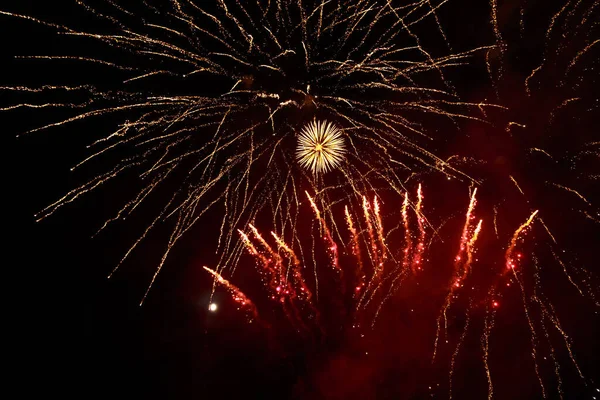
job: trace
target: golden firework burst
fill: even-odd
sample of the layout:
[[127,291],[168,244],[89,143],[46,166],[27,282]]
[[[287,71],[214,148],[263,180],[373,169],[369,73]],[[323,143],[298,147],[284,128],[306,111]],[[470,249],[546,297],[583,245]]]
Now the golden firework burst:
[[341,163],[344,158],[345,148],[344,140],[342,136],[342,131],[333,123],[326,121],[318,121],[314,120],[303,128],[298,137],[297,157],[300,165],[310,170],[315,174],[320,173],[325,173],[337,167]]

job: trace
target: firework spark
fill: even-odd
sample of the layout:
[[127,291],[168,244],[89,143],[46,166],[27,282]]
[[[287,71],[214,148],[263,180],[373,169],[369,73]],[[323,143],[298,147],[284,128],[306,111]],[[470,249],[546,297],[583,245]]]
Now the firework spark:
[[[258,317],[258,313],[254,304],[241,290],[224,278],[217,272],[205,266],[203,268],[214,277],[216,281],[227,289],[231,294],[234,301],[239,305],[240,309],[244,309],[249,312],[249,313],[253,319],[248,320],[251,322]],[[216,304],[212,303],[209,306],[209,310],[214,312],[217,308]]]

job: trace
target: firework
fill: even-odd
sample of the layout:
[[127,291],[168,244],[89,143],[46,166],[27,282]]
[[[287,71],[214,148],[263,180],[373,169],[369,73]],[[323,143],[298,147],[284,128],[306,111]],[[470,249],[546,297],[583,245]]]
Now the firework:
[[314,121],[304,127],[298,137],[297,158],[301,166],[311,170],[314,174],[327,172],[337,167],[343,160],[343,155],[345,151],[345,147],[341,131],[332,123],[325,121]]
[[[531,335],[530,348],[534,363],[533,368],[544,396],[549,395],[539,361],[540,337],[545,339],[554,363],[556,378],[559,383],[557,391],[562,397],[561,370],[568,367],[558,361],[555,354],[557,345],[545,324],[549,323],[560,337],[575,369],[582,380],[588,381],[580,367],[568,335],[550,301],[544,296],[536,254],[531,250],[529,256],[523,255],[523,250],[536,248],[533,243],[526,243],[540,212],[535,211],[503,242],[506,247],[503,260],[499,263],[477,253],[478,240],[485,232],[483,218],[476,223],[476,190],[472,190],[462,231],[449,239],[459,244],[458,255],[448,258],[445,263],[452,270],[452,277],[442,288],[447,294],[441,303],[432,355],[434,364],[448,364],[448,395],[453,396],[457,370],[461,369],[460,355],[473,345],[468,342],[473,336],[480,337],[481,362],[488,384],[488,399],[494,395],[493,372],[490,368],[490,340],[503,334],[495,326],[502,317],[498,311],[502,298],[511,297],[520,298]],[[366,196],[357,196],[356,207],[344,206],[343,214],[347,223],[348,242],[337,244],[312,197],[308,195],[309,205],[320,225],[318,229],[322,241],[308,251],[313,252],[313,263],[336,254],[338,264],[350,284],[362,293],[359,297],[354,293],[346,293],[339,281],[341,274],[331,276],[329,267],[320,266],[313,277],[294,278],[308,294],[319,280],[330,289],[326,301],[347,305],[333,313],[326,311],[322,299],[318,304],[298,296],[299,290],[279,281],[269,286],[266,294],[273,302],[281,307],[286,318],[293,327],[302,327],[303,336],[314,337],[333,334],[324,320],[333,321],[330,326],[346,325],[345,330],[359,329],[365,335],[377,335],[377,320],[390,317],[386,310],[394,314],[391,302],[398,302],[396,296],[401,285],[416,286],[423,277],[430,279],[444,268],[438,261],[435,270],[431,268],[411,269],[408,254],[419,254],[423,267],[430,266],[430,256],[420,244],[428,229],[423,223],[423,191],[420,184],[416,193],[415,211],[419,210],[416,221],[412,222],[407,219],[408,193],[404,197],[403,205],[398,216],[398,236],[383,228],[382,209],[376,196],[371,203]],[[258,272],[270,267],[275,276],[286,276],[284,264],[273,261],[281,254],[290,256],[289,269],[300,275],[310,270],[305,264],[311,261],[295,255],[307,253],[301,241],[294,250],[282,237],[272,233],[280,251],[267,250],[268,255],[261,255],[251,244],[247,244],[248,254],[256,260]],[[250,226],[257,243],[265,249],[272,249],[255,227]],[[364,229],[356,229],[357,222],[351,217],[353,209],[364,216]],[[510,282],[517,282],[521,294],[510,293],[504,288],[510,288]],[[456,334],[456,318],[464,318],[464,322]],[[366,261],[361,258],[362,251],[370,254]],[[430,293],[422,293],[424,297],[432,301]],[[342,255],[331,252],[339,247]],[[370,326],[372,330],[362,330],[362,326]],[[439,341],[442,329],[444,340]],[[385,219],[391,223],[396,217]],[[323,283],[327,279],[336,283]]]
[[[576,211],[570,218],[598,222],[599,209],[589,197],[594,192],[597,176],[594,172],[598,156],[598,142],[592,130],[598,106],[598,95],[588,88],[596,85],[597,75],[589,72],[594,68],[593,53],[600,42],[593,35],[593,17],[597,12],[597,1],[583,1],[579,3],[559,2],[550,6],[545,35],[533,59],[536,63],[524,72],[524,79],[506,76],[522,66],[509,60],[526,52],[520,40],[509,40],[511,28],[518,32],[521,40],[532,33],[525,21],[543,8],[521,5],[518,18],[508,18],[502,23],[497,22],[499,17],[497,2],[492,0],[491,22],[500,51],[496,58],[487,57],[487,66],[498,102],[507,105],[505,112],[493,118],[496,125],[505,127],[497,146],[515,146],[518,150],[494,155],[497,162],[500,158],[507,168],[497,168],[493,160],[481,158],[482,163],[490,165],[489,173],[479,174],[465,167],[475,179],[487,180],[489,184],[502,188],[496,201],[496,213],[504,211],[509,214],[519,199],[527,203],[530,209],[537,209],[548,218],[556,213],[557,208]],[[555,244],[554,227],[542,218],[538,219]],[[536,112],[521,113],[524,105]],[[573,128],[579,132],[577,140],[572,137]],[[527,139],[522,143],[516,136]],[[569,225],[575,226],[570,219]],[[552,199],[561,199],[559,203]]]
[[[294,229],[300,185],[307,184],[326,196],[335,187],[350,193],[385,185],[402,193],[403,182],[397,171],[427,168],[466,180],[470,179],[430,151],[427,127],[419,115],[452,119],[479,119],[482,110],[495,104],[462,102],[444,74],[489,47],[473,47],[467,51],[433,56],[414,31],[430,17],[435,17],[434,30],[445,35],[436,13],[447,1],[426,1],[404,6],[381,0],[370,3],[361,0],[248,2],[222,0],[209,4],[187,1],[170,1],[158,7],[145,2],[116,6],[114,2],[75,2],[99,21],[98,27],[59,24],[25,15],[1,11],[2,18],[15,17],[57,33],[64,39],[85,40],[85,55],[35,55],[18,58],[23,62],[71,62],[81,76],[82,84],[1,87],[9,97],[2,111],[37,108],[66,111],[68,116],[31,129],[28,133],[66,127],[77,121],[95,121],[108,118],[114,129],[90,144],[89,153],[73,170],[89,169],[98,174],[37,214],[39,221],[123,175],[139,177],[137,194],[100,227],[100,232],[116,221],[125,220],[151,198],[161,199],[162,206],[125,255],[123,262],[150,232],[171,220],[177,221],[149,286],[154,282],[173,246],[211,209],[225,208],[217,245],[220,258],[215,270],[235,269],[244,247],[235,232],[263,212],[273,215],[276,228]],[[340,170],[327,186],[319,177],[305,174],[304,167],[315,173]],[[85,74],[85,66],[106,68],[100,84],[96,73]],[[165,196],[165,189],[178,186],[178,190]],[[99,160],[118,160],[108,165]]]
[[[422,336],[428,340],[423,365],[433,359],[430,388],[459,398],[461,371],[472,368],[462,358],[478,358],[489,399],[506,397],[506,387],[519,388],[497,371],[503,354],[522,355],[542,397],[569,398],[568,384],[597,390],[580,359],[587,355],[573,343],[574,329],[559,318],[574,297],[599,307],[597,279],[578,253],[595,236],[600,218],[596,196],[599,144],[595,128],[599,101],[596,91],[598,39],[592,34],[598,8],[597,1],[564,1],[562,5],[489,2],[488,14],[468,22],[485,25],[488,35],[477,35],[477,44],[453,43],[457,32],[445,29],[447,9],[469,13],[471,7],[447,0],[400,2],[391,0],[166,1],[159,5],[144,0],[118,5],[113,0],[75,1],[100,22],[80,25],[76,19],[63,24],[0,10],[0,18],[21,19],[23,24],[37,24],[43,33],[58,32],[61,44],[84,42],[85,49],[70,47],[68,53],[19,56],[17,62],[37,65],[35,77],[2,88],[0,111],[40,122],[26,134],[78,125],[91,136],[85,157],[71,169],[90,178],[38,213],[39,221],[87,195],[125,178],[130,199],[99,225],[98,233],[137,214],[146,216],[137,238],[114,270],[120,267],[152,232],[167,233],[156,270],[148,272],[143,302],[178,242],[209,214],[221,216],[221,222],[202,230],[200,240],[219,254],[213,269],[204,268],[213,282],[213,292],[226,289],[239,309],[253,321],[279,314],[306,342],[305,350],[324,342],[345,343],[346,335],[364,335],[388,346],[383,352],[409,352]],[[469,73],[467,97],[456,88],[454,69],[484,62],[492,86],[474,84]],[[237,270],[253,264],[261,281],[258,290],[237,276]],[[519,328],[525,339],[524,350],[503,338]],[[52,62],[62,70],[79,72],[61,81],[52,76]],[[470,188],[470,203],[464,192],[439,184],[438,178]],[[528,21],[544,19],[548,12],[547,26],[540,27]],[[424,326],[408,317],[416,309]],[[275,336],[283,324],[270,324]],[[387,331],[401,338],[385,341]],[[538,44],[536,32],[547,33]],[[442,378],[432,369],[444,370]]]

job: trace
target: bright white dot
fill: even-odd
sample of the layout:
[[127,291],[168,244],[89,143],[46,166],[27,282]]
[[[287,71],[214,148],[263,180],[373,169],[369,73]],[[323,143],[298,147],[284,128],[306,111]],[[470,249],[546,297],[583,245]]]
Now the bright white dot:
[[218,307],[217,306],[215,303],[211,303],[208,308],[210,310],[208,311],[214,312],[216,311]]

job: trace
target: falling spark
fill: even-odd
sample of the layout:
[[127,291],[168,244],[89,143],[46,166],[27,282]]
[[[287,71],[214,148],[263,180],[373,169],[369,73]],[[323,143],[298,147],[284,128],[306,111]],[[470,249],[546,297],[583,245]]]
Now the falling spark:
[[422,204],[423,200],[422,187],[419,183],[417,194],[417,202],[416,206],[415,211],[419,233],[418,241],[416,250],[414,251],[413,264],[414,265],[413,269],[418,270],[422,270],[422,255],[424,250],[426,233],[424,227],[424,217],[422,211]]
[[516,180],[515,180],[513,176],[511,176],[513,175],[509,176],[511,180],[515,185],[519,191],[522,195],[525,195],[523,191]]
[[[205,266],[203,268],[208,272],[215,278],[217,282],[226,288],[231,294],[234,301],[242,308],[247,309],[253,318],[258,318],[258,314],[255,306],[253,302],[249,299],[246,296],[241,290],[224,278],[217,272]],[[210,311],[216,311],[216,304],[211,303],[209,307]]]
[[551,184],[559,188],[567,191],[573,193],[586,203],[587,205],[591,205],[591,203],[583,196],[577,191],[573,189],[567,187],[556,183],[553,183]]
[[441,327],[441,323],[442,317],[444,322],[444,335],[447,335],[448,327],[448,313],[456,290],[462,287],[464,281],[469,273],[472,260],[472,255],[474,246],[482,226],[482,221],[481,219],[475,229],[471,234],[470,228],[473,217],[473,212],[476,205],[476,197],[477,187],[472,192],[465,218],[465,223],[462,232],[460,240],[459,250],[454,259],[454,272],[452,280],[449,286],[450,288],[436,322],[436,337],[434,343],[434,348],[432,361],[435,361],[437,353]]
[[[513,254],[518,241],[521,237],[521,236],[531,224],[538,212],[536,209],[530,216],[514,233],[505,254],[505,263],[508,270],[514,270],[517,265],[517,261]],[[516,258],[520,258],[519,254]]]
[[331,254],[332,267],[337,271],[341,273],[341,269],[339,265],[339,261],[338,248],[324,219],[323,219],[319,210],[313,199],[308,192],[305,192],[318,219],[324,232],[327,241],[329,245],[329,249]]

